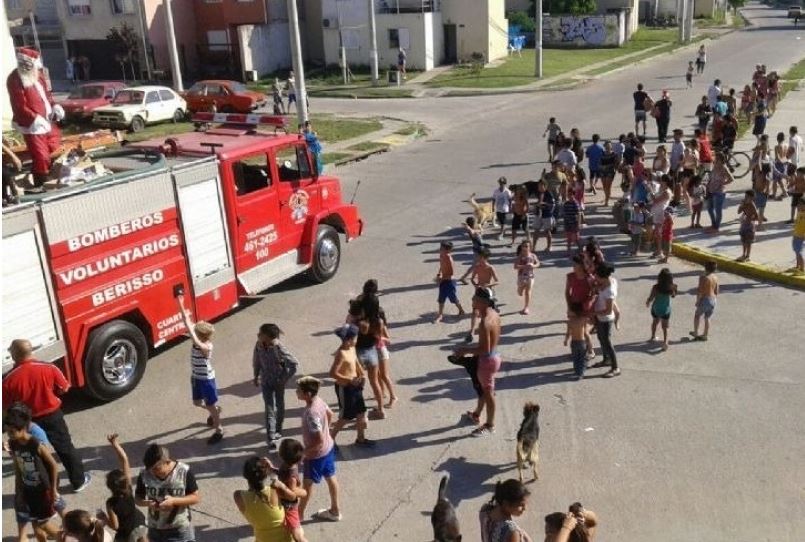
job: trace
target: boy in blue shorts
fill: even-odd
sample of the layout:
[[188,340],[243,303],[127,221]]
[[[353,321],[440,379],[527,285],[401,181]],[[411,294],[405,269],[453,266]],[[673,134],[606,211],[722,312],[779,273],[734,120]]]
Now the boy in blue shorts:
[[339,507],[338,498],[339,489],[336,477],[334,441],[329,432],[333,414],[329,407],[318,395],[321,381],[311,376],[303,376],[298,379],[296,392],[298,399],[306,404],[302,417],[301,427],[304,446],[304,476],[303,487],[307,494],[299,499],[299,520],[304,521],[306,508],[312,494],[313,484],[319,484],[323,478],[328,486],[330,497],[330,508],[318,510],[314,517],[329,521],[340,521],[342,517]]
[[442,320],[445,301],[448,300],[458,308],[460,316],[466,314],[458,299],[456,282],[453,278],[454,270],[454,264],[452,255],[453,245],[451,241],[442,241],[440,248],[439,269],[435,279],[439,286],[438,299],[438,311],[433,323],[437,323]]
[[179,294],[177,298],[179,308],[185,326],[189,332],[193,344],[191,350],[191,377],[192,399],[195,406],[206,409],[209,413],[206,424],[214,429],[213,435],[207,440],[207,444],[215,444],[221,441],[223,437],[223,430],[220,418],[221,409],[218,405],[218,394],[215,377],[215,372],[211,363],[213,347],[211,340],[214,330],[212,324],[202,321],[193,324],[189,312],[184,309],[183,302],[183,295]]

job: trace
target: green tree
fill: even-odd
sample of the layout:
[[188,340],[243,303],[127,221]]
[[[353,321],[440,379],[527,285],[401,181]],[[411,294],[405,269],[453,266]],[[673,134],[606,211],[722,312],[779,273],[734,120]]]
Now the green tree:
[[[597,6],[596,0],[543,0],[543,12],[554,14],[564,14],[581,15],[595,13]],[[534,17],[536,13],[536,0],[531,0],[531,4],[529,10],[529,16]]]
[[139,64],[139,37],[134,28],[123,21],[119,27],[112,27],[107,34],[105,38],[113,44],[115,57],[121,65],[125,80],[125,64],[128,64],[131,72],[132,79],[137,79],[135,68],[135,64]]
[[515,11],[507,13],[506,17],[510,25],[515,25],[520,27],[523,32],[533,32],[535,29],[535,23],[533,15],[529,16],[526,12],[520,11]]

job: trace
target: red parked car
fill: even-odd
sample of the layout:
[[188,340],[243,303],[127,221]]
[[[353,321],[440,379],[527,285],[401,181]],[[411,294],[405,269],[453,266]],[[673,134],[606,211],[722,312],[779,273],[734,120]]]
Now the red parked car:
[[186,101],[189,112],[208,112],[214,103],[218,112],[229,113],[249,113],[266,104],[266,96],[262,93],[249,90],[245,85],[239,82],[227,80],[204,80],[196,83],[182,95]]
[[125,83],[117,81],[111,81],[109,82],[95,82],[81,85],[73,89],[66,100],[59,102],[65,112],[65,121],[87,121],[91,120],[95,109],[99,107],[108,105],[118,92],[127,86]]

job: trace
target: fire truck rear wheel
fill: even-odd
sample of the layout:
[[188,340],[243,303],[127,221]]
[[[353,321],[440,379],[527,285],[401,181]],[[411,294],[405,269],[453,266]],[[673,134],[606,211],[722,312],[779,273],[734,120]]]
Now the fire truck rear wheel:
[[321,225],[318,229],[311,270],[310,274],[315,282],[322,283],[328,280],[334,276],[339,268],[341,252],[340,249],[340,241],[338,233],[333,227],[326,225]]
[[145,127],[145,123],[142,117],[138,116],[134,116],[131,122],[130,127],[131,132],[136,133],[140,131]]
[[114,320],[92,331],[89,338],[89,347],[85,362],[86,392],[92,397],[105,401],[111,401],[124,395],[136,387],[143,376],[148,355],[148,347],[145,336],[134,324],[123,320]]

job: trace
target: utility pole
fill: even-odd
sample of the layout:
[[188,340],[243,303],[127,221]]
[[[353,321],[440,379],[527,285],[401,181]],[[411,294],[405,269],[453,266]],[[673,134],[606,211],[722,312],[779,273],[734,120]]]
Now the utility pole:
[[376,21],[374,0],[368,0],[369,20],[370,46],[370,64],[372,85],[376,87],[379,83],[378,66],[377,44],[376,29]]
[[543,34],[542,30],[543,22],[543,0],[536,0],[535,25],[535,77],[540,78],[543,76],[542,39]]
[[175,35],[171,4],[171,0],[163,0],[163,6],[165,11],[167,40],[171,65],[171,70],[174,89],[178,92],[184,91],[182,80],[178,51]]
[[339,62],[342,72],[342,78],[344,86],[348,84],[348,76],[346,52],[343,39],[342,21],[340,8],[339,5],[339,0],[335,0],[335,2],[337,13],[337,18],[339,41]]
[[692,32],[693,22],[695,7],[694,0],[689,0],[687,11],[685,24],[686,30],[686,36],[685,43],[689,43],[692,39]]
[[297,5],[295,0],[287,0],[287,8],[289,21],[291,44],[292,63],[295,76],[295,85],[298,123],[302,124],[308,120],[307,102],[307,98],[300,36]]
[[143,50],[143,55],[147,77],[149,81],[152,80],[152,74],[149,57],[148,56],[148,46],[144,16],[144,11],[142,3],[142,0],[135,0],[137,4],[139,23],[140,21],[140,28]]
[[686,4],[686,0],[678,0],[677,18],[678,24],[678,41],[681,43],[685,43],[685,39],[686,33],[685,29],[687,12]]

